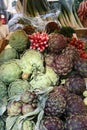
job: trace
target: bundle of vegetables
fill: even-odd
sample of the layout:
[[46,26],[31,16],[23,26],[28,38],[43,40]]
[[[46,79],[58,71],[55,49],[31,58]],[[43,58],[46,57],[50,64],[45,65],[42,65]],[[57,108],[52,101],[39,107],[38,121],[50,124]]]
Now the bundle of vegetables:
[[30,16],[30,17],[34,17],[40,15],[45,14],[50,10],[49,6],[49,2],[48,4],[47,0],[25,0],[27,1],[22,0],[22,4],[24,9],[24,14]]
[[86,42],[83,41],[78,38],[74,37],[70,38],[72,39],[68,39],[68,43],[70,43],[67,45],[71,45],[75,47],[76,48],[77,48],[78,53],[79,51],[80,57],[81,57],[85,59],[87,59],[87,47]]
[[78,28],[83,28],[83,26],[77,14],[75,7],[75,0],[59,0],[59,2],[61,5],[61,12],[58,18],[58,19],[60,22],[62,26],[69,26],[75,28],[73,29]]
[[[87,78],[87,59],[79,56],[78,50],[84,49],[84,43],[78,39],[73,39],[72,36],[73,31],[70,27],[71,32],[70,37],[67,43],[67,35],[66,37],[62,34],[53,32],[52,34],[46,34],[46,32],[37,32],[31,35],[27,35],[24,31],[16,30],[10,37],[8,44],[5,49],[0,53],[1,57],[0,74],[0,115],[5,123],[6,130],[50,130],[48,129],[57,130],[64,130],[64,129],[68,130],[71,128],[74,130],[82,130],[87,129],[87,112],[86,101],[82,100],[84,99],[83,94],[86,89],[85,78]],[[35,46],[40,45],[45,42],[48,46],[48,51],[46,47],[42,53],[41,50],[30,48],[30,45],[35,44]],[[12,53],[12,50],[16,50],[18,57]],[[13,56],[12,57],[8,55],[10,49],[11,53],[9,54]],[[2,127],[1,128],[5,129],[2,122],[1,123]],[[12,46],[7,49],[10,44]],[[45,39],[44,37],[45,34]]]
[[80,19],[82,23],[86,28],[87,26],[87,1],[85,0],[86,1],[82,1],[79,6],[77,11],[78,15],[78,16]]

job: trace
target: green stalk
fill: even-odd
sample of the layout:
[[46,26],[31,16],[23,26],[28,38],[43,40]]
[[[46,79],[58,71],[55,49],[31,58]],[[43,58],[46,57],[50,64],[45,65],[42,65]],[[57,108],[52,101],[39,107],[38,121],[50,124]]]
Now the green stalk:
[[31,4],[31,1],[29,0],[27,0],[27,4],[26,7],[27,5],[27,10],[26,10],[28,14],[32,17],[34,16]]
[[40,0],[35,0],[35,6],[38,11],[40,15],[45,14],[45,12],[40,2]]
[[39,12],[38,14],[38,11],[35,6],[35,0],[30,0],[31,2],[31,6],[33,11],[34,17],[38,16]]
[[67,13],[69,17],[69,19],[74,28],[79,28],[79,24],[77,22],[73,13],[73,10],[74,0],[59,0],[59,2],[63,8],[64,8]]
[[62,16],[64,15],[61,13],[58,18],[58,19],[62,26],[66,26],[66,23],[64,21]]
[[68,15],[67,14],[64,9],[63,15],[64,14],[67,24],[67,26],[71,26],[72,27],[73,26],[69,19]]

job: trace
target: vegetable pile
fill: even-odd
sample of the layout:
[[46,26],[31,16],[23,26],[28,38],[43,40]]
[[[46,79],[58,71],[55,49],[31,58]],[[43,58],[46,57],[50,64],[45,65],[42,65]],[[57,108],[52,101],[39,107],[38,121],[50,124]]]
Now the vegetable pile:
[[[76,37],[74,28],[79,27],[83,27],[78,18],[74,9],[74,0],[69,1],[69,0],[65,4],[65,0],[59,0],[62,6],[61,8],[63,12],[60,14],[59,19],[61,23],[62,27],[59,26],[57,22],[48,22],[42,30],[38,30],[39,26],[35,28],[32,24],[28,27],[21,29],[17,29],[12,33],[7,41],[8,43],[5,47],[0,54],[0,130],[87,130],[87,90],[86,86],[87,72],[87,63],[86,42]],[[30,5],[28,2],[28,10],[31,16],[36,16],[37,13],[41,11],[40,4],[47,10],[46,1],[40,0],[38,4],[35,0],[36,5],[35,6],[32,0]],[[37,5],[38,12],[34,10]],[[34,29],[31,32],[30,28]],[[32,4],[32,8],[29,8]],[[52,25],[54,25],[52,29],[51,28]]]
[[[8,44],[5,48],[0,54],[0,117],[1,115],[0,122],[0,128],[3,130],[43,130],[51,130],[49,129],[56,130],[70,130],[71,128],[74,130],[86,130],[87,128],[86,121],[87,123],[87,106],[86,89],[85,78],[87,78],[87,57],[81,55],[81,51],[85,51],[84,47],[86,44],[78,38],[74,37],[73,34],[74,30],[69,28],[66,30],[68,35],[62,34],[62,27],[57,33],[53,32],[49,34],[45,32],[35,32],[31,35],[26,33],[23,29],[19,29],[13,32],[8,40]],[[41,45],[45,47],[42,50],[40,47]],[[68,34],[71,29],[71,35]],[[73,126],[74,119],[76,121]],[[77,126],[78,122],[81,125]],[[33,46],[34,44],[35,48]]]

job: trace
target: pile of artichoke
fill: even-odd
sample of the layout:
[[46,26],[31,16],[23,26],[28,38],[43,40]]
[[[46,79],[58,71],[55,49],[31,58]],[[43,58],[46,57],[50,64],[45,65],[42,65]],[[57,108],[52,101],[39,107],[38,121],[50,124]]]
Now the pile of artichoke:
[[[71,130],[69,129],[76,130],[86,130],[87,128],[86,121],[87,123],[87,106],[83,103],[84,96],[83,98],[83,93],[86,89],[86,83],[85,85],[84,75],[87,76],[87,69],[84,69],[84,74],[83,72],[81,76],[79,73],[80,70],[73,70],[73,61],[78,59],[74,54],[73,60],[66,54],[61,51],[67,47],[65,37],[60,34],[56,35],[55,40],[53,40],[55,34],[52,33],[51,41],[48,41],[48,47],[46,51],[42,52],[38,50],[33,49],[29,49],[31,41],[30,41],[27,33],[22,29],[18,29],[13,32],[8,40],[8,44],[5,48],[0,54],[0,117],[0,129],[3,130],[66,130]],[[63,38],[65,41],[63,45],[58,41],[59,37]],[[70,49],[72,50],[66,49],[73,54],[75,53],[71,47]],[[75,128],[73,125],[74,119],[76,120],[77,124],[75,124]],[[87,68],[87,61],[84,67]],[[52,40],[55,43],[52,46]],[[76,125],[80,123],[79,127]],[[81,126],[83,123],[83,127]],[[68,106],[71,105],[71,107]],[[69,123],[70,120],[70,125]]]

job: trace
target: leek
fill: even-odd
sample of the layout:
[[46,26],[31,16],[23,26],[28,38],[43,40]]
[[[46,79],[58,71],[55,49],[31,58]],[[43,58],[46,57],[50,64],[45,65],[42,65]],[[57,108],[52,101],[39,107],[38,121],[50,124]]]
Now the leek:
[[[75,8],[75,0],[61,0],[57,1],[61,4],[61,12],[64,16],[67,22],[67,26],[70,26],[74,28],[82,28],[83,26],[80,21],[77,15]],[[64,19],[64,18],[63,17],[63,19]]]

